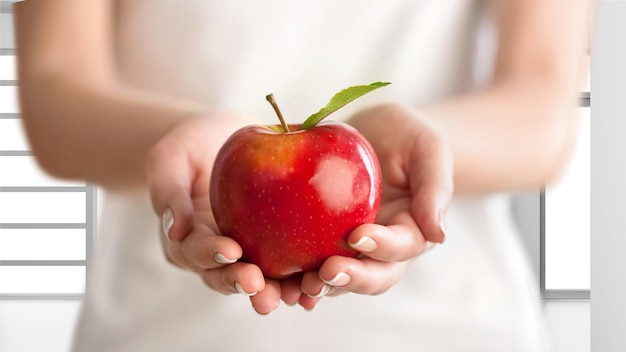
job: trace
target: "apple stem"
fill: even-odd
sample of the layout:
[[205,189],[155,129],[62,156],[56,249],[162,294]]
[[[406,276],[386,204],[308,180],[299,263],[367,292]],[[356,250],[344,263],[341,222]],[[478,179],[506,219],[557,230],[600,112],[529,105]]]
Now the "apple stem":
[[273,94],[269,94],[266,96],[266,100],[270,103],[278,117],[281,125],[284,131],[284,133],[288,133],[290,132],[288,127],[278,106],[274,98]]

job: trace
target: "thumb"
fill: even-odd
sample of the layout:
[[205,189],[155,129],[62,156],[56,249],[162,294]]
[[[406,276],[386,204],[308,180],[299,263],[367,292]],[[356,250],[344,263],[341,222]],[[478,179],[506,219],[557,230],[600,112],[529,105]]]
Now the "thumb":
[[446,235],[445,216],[453,194],[453,165],[451,152],[436,138],[425,147],[423,143],[421,148],[428,149],[414,156],[420,160],[411,160],[409,169],[410,185],[412,196],[411,212],[414,219],[427,241],[437,243],[443,243]]
[[153,207],[157,215],[161,220],[163,234],[171,241],[182,241],[192,229],[194,209],[191,197],[192,184],[194,177],[193,167],[188,161],[189,159],[183,150],[156,145],[148,157],[146,165],[146,171],[149,190]]

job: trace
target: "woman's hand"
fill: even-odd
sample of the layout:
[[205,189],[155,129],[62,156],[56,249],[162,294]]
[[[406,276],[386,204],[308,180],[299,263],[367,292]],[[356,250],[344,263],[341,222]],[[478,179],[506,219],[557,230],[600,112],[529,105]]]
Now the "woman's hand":
[[148,181],[154,207],[162,219],[164,252],[170,262],[182,268],[196,272],[209,287],[224,294],[240,293],[249,295],[254,309],[261,314],[267,314],[277,308],[281,299],[289,305],[298,303],[308,310],[313,309],[321,297],[349,291],[364,294],[378,294],[386,291],[401,277],[410,260],[444,239],[443,218],[452,193],[452,162],[450,154],[438,134],[409,108],[395,105],[385,105],[366,110],[349,120],[372,144],[380,160],[383,174],[383,197],[377,223],[359,226],[348,238],[348,242],[364,255],[358,259],[339,257],[329,258],[318,272],[311,272],[281,281],[266,279],[256,265],[236,261],[242,256],[241,247],[231,238],[220,235],[212,214],[209,198],[209,179],[215,155],[227,137],[244,123],[234,123],[235,117],[223,117],[215,119],[191,119],[180,124],[157,143],[152,150],[147,162]]
[[280,302],[281,291],[280,282],[265,279],[260,269],[255,265],[236,261],[242,256],[242,249],[232,238],[221,236],[214,220],[209,199],[209,182],[215,155],[225,140],[235,129],[244,125],[248,121],[242,120],[237,116],[218,116],[214,118],[201,118],[189,119],[181,123],[157,143],[152,149],[148,158],[146,168],[148,183],[154,209],[162,220],[162,240],[164,252],[169,262],[179,267],[196,272],[209,287],[224,294],[241,293],[249,296],[255,310],[261,314],[266,314],[277,308]]
[[358,113],[348,122],[357,129],[370,141],[380,161],[383,177],[383,197],[376,224],[361,225],[350,234],[347,242],[363,255],[357,259],[336,256],[329,258],[317,272],[306,273],[301,282],[302,295],[282,298],[289,303],[298,302],[307,309],[313,309],[321,296],[349,292],[373,295],[385,292],[400,279],[411,260],[428,250],[436,243],[443,243],[445,236],[445,214],[453,192],[453,158],[450,150],[436,130],[414,110],[405,106],[389,104],[374,107]]

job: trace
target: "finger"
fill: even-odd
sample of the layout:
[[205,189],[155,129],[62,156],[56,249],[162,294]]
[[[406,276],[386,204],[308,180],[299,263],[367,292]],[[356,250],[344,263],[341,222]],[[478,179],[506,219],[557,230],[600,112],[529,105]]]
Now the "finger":
[[279,282],[275,280],[267,279],[265,283],[264,289],[260,291],[255,295],[249,298],[253,307],[258,314],[266,315],[278,308],[280,303],[281,295],[281,286]]
[[280,281],[281,287],[281,299],[286,305],[293,306],[297,304],[302,294],[301,288],[301,284],[302,276],[294,276]]
[[304,294],[300,296],[298,303],[298,304],[308,311],[312,311],[317,305],[320,302],[321,298],[314,298],[309,296],[305,294]]
[[348,242],[351,247],[368,256],[368,257],[382,261],[393,262],[408,260],[418,255],[424,251],[427,242],[411,216],[407,211],[403,211],[394,215],[389,221],[388,226],[373,224],[365,224],[358,227],[349,235]]
[[303,275],[301,286],[301,290],[303,293],[298,303],[306,310],[313,310],[323,297],[330,296],[335,296],[339,294],[345,292],[325,283],[321,280],[318,272],[308,272]]
[[247,263],[238,262],[219,269],[207,270],[201,273],[202,280],[211,288],[221,293],[226,294],[240,293],[249,296],[253,296],[257,294],[265,288],[265,280],[260,269],[255,265]]
[[453,192],[453,169],[452,154],[438,136],[431,136],[427,141],[422,140],[413,148],[409,164],[410,186],[412,196],[411,211],[414,218],[423,235],[428,242],[442,243],[445,239],[445,217]]
[[310,298],[318,300],[325,296],[329,293],[331,287],[325,284],[319,277],[319,273],[315,271],[310,271],[312,272],[307,272],[303,275],[300,289],[302,293]]
[[183,151],[172,146],[158,145],[151,152],[146,163],[146,170],[148,185],[154,210],[161,217],[162,231],[166,238],[171,241],[181,241],[191,229],[193,222],[193,206],[191,196],[191,185],[194,178],[194,173]]
[[359,259],[337,256],[333,256],[326,261],[320,269],[317,279],[303,280],[303,291],[312,289],[321,284],[315,280],[319,280],[322,284],[330,287],[330,293],[338,289],[361,294],[376,295],[385,292],[395,284],[400,278],[404,272],[409,262],[383,262],[368,258],[363,258]]
[[234,263],[242,256],[242,250],[238,243],[229,237],[216,235],[208,226],[197,224],[192,232],[181,242],[173,242],[166,244],[174,248],[168,252],[174,261],[193,270],[202,270],[219,268],[225,265]]

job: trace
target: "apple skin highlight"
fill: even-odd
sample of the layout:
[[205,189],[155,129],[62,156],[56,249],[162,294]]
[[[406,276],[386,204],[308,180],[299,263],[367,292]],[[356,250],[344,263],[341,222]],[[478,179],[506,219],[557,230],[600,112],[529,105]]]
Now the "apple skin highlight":
[[288,134],[279,126],[246,126],[234,133],[222,147],[216,158],[210,182],[211,203],[214,216],[221,233],[236,240],[243,249],[243,261],[258,265],[267,278],[282,279],[302,272],[317,270],[326,259],[334,255],[355,257],[359,254],[348,246],[345,239],[358,225],[375,222],[381,201],[382,179],[379,162],[371,146],[359,132],[343,122],[325,121],[308,130],[302,130],[300,125],[290,125]]

